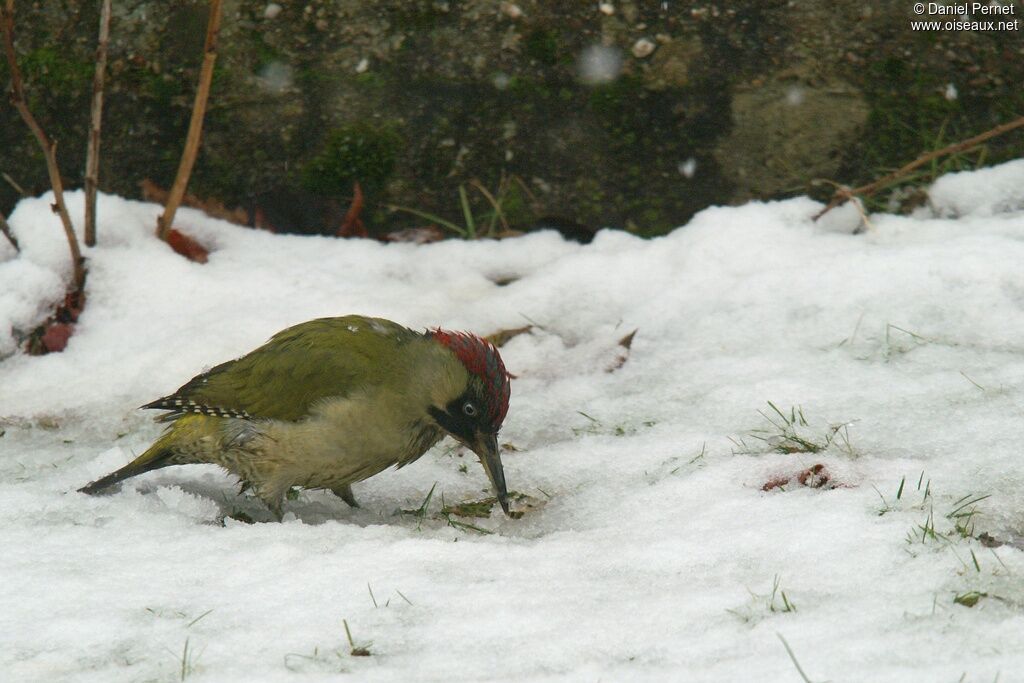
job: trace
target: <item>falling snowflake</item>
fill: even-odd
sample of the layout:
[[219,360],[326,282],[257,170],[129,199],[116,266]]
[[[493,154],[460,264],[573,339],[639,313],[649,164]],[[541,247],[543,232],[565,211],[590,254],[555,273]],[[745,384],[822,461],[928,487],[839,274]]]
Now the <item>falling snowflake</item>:
[[582,52],[578,61],[578,68],[580,80],[588,84],[604,84],[615,80],[618,76],[622,67],[623,59],[622,54],[617,48],[596,45],[587,48]]
[[259,86],[268,91],[275,93],[280,93],[292,87],[293,83],[293,71],[290,65],[279,61],[273,61],[263,67],[258,74],[256,81]]
[[685,160],[678,163],[677,168],[678,172],[686,178],[689,179],[694,177],[697,167],[697,161],[692,157],[690,157]]
[[492,85],[499,90],[505,90],[510,85],[511,79],[506,73],[496,73],[492,79]]

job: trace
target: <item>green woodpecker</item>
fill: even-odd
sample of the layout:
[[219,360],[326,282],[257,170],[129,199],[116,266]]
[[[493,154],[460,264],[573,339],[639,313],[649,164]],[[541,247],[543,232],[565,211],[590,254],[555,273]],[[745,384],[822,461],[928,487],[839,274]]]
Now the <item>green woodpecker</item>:
[[495,346],[472,334],[434,329],[421,334],[385,319],[350,316],[312,320],[281,331],[262,347],[195,377],[172,394],[141,407],[169,411],[157,420],[171,423],[162,436],[138,459],[79,490],[90,495],[132,476],[172,465],[204,463],[218,464],[241,479],[243,491],[250,487],[280,520],[284,496],[291,486],[329,489],[351,506],[357,506],[350,486],[396,464],[398,468],[415,461],[447,434],[474,451],[481,461],[504,511],[508,513],[507,490],[496,437],[508,409],[510,377]]

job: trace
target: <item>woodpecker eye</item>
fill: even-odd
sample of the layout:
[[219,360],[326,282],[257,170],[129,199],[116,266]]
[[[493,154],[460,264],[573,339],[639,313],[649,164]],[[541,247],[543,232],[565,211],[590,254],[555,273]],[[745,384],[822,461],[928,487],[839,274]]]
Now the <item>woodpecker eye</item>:
[[465,415],[472,418],[477,416],[478,410],[475,405],[471,402],[467,402],[463,405],[462,409]]

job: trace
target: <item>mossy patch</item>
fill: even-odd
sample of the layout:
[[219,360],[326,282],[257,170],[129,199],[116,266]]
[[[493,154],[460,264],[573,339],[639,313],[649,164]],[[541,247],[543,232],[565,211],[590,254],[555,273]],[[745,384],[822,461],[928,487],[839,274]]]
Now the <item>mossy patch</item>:
[[[891,56],[869,64],[862,87],[870,109],[862,140],[848,152],[840,177],[854,186],[870,182],[923,154],[978,134],[1015,118],[1024,108],[1024,90],[965,87],[958,91],[947,74],[913,64],[898,56]],[[869,201],[871,210],[886,210],[894,207],[893,198],[906,195],[907,184],[923,187],[944,173],[998,163],[1019,157],[1022,134],[1018,131],[992,140],[975,150],[941,158]]]
[[95,67],[92,63],[76,60],[52,47],[43,47],[32,51],[20,58],[19,64],[27,82],[37,84],[53,95],[60,96],[77,93],[90,84]]
[[557,63],[559,58],[559,42],[555,32],[547,29],[537,29],[528,33],[523,43],[525,53],[529,58],[547,66],[551,66]]
[[403,139],[395,125],[387,124],[376,126],[360,123],[337,127],[328,133],[319,151],[303,168],[301,176],[303,186],[311,192],[326,196],[350,194],[353,182],[358,181],[369,195],[380,191],[393,174]]

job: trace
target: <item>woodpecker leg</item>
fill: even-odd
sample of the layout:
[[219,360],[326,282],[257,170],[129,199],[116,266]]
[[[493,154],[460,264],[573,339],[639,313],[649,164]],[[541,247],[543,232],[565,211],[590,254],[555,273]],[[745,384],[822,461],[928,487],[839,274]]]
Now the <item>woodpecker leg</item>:
[[282,521],[283,515],[283,504],[287,488],[267,486],[266,484],[262,485],[257,484],[254,488],[257,495],[261,500],[273,514],[278,522]]
[[275,517],[276,521],[281,522],[283,518],[283,501],[280,497],[274,500],[263,499],[265,503]]
[[335,495],[339,497],[351,507],[354,508],[359,508],[360,506],[354,497],[351,487],[351,485],[347,484],[332,488],[331,490]]

